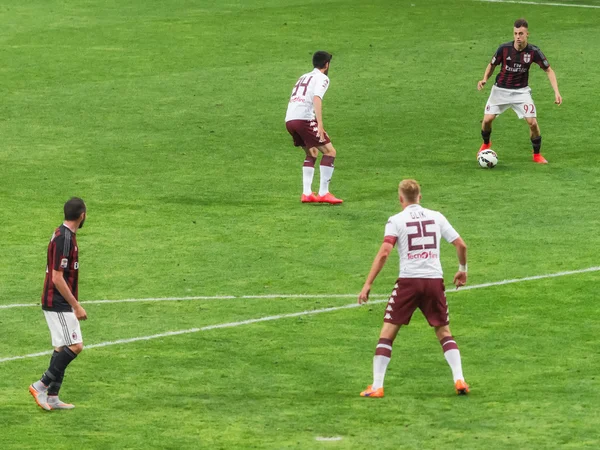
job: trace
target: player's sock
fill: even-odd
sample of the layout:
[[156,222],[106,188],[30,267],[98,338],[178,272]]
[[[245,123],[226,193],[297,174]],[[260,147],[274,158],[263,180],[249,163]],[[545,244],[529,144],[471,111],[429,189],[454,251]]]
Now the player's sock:
[[[45,379],[45,372],[41,379],[37,382],[32,385],[39,391],[43,389],[43,390],[47,390],[49,385],[52,381],[52,380],[46,377]],[[52,367],[53,364],[56,358],[56,357],[60,352],[54,350],[51,357],[50,361],[49,368]]]
[[377,345],[373,362],[373,380],[372,389],[375,390],[383,387],[384,379],[389,362],[391,358],[393,341],[389,339],[380,338]]
[[319,196],[323,196],[329,192],[329,184],[331,180],[334,169],[334,163],[335,157],[324,155],[321,160],[320,167],[320,185]]
[[315,169],[314,169],[316,158],[308,155],[304,161],[303,168],[303,195],[310,195],[312,192],[312,185]]
[[66,367],[78,356],[74,352],[67,347],[64,347],[63,349],[54,359],[51,366],[49,368],[43,375],[41,380],[43,384],[49,386],[51,382],[58,381],[62,374],[64,374]]
[[539,154],[541,149],[542,139],[542,137],[540,136],[536,136],[538,137],[531,138],[532,145],[534,154]]
[[490,137],[492,132],[491,130],[487,131],[483,130],[481,132],[482,139],[483,137],[484,144],[486,144],[486,145],[490,143]]
[[49,385],[47,391],[48,396],[58,396],[58,394],[60,390],[64,376],[64,371],[57,375],[56,380],[52,381]]
[[462,369],[461,359],[459,350],[457,344],[452,336],[447,336],[440,340],[440,343],[444,352],[444,356],[450,367],[452,371],[454,382],[458,380],[464,380]]

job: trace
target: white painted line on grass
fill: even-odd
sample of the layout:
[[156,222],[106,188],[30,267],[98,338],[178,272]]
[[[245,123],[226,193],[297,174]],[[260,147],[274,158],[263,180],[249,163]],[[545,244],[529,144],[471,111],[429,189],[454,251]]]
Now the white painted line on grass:
[[589,8],[594,9],[600,9],[600,5],[569,4],[564,3],[544,2],[523,1],[511,0],[479,0],[480,2],[497,3],[521,4],[528,5],[548,6],[569,7]]
[[[86,345],[86,349],[98,348],[121,344],[125,344],[156,339],[160,338],[200,332],[224,328],[228,328],[257,323],[323,313],[358,307],[358,303],[352,303],[340,306],[282,314],[247,320],[206,326],[199,328],[193,328],[184,330],[172,331],[146,336],[102,342],[102,343]],[[590,267],[590,268],[578,270],[561,272],[545,275],[541,275],[481,284],[462,288],[461,291],[464,290],[476,289],[509,284],[533,280],[563,276],[588,272],[600,271],[600,267]],[[10,357],[0,358],[0,363],[17,360],[32,358],[40,356],[50,355],[52,350],[30,354]],[[388,295],[383,299],[370,301],[370,304],[375,304],[382,303],[387,301]],[[459,291],[453,290],[455,289],[446,291],[447,293]],[[350,295],[356,297],[355,293]]]
[[[120,299],[110,300],[96,300],[82,301],[81,305],[94,304],[134,303],[145,302],[161,302],[180,301],[221,300],[252,299],[319,299],[352,298],[357,297],[356,293],[350,294],[279,294],[257,295],[248,295],[236,296],[232,295],[210,296],[165,297]],[[522,278],[518,278],[463,287],[461,290],[465,290],[474,289],[482,287],[496,286],[526,281],[570,275],[582,273],[600,271],[600,267],[590,267],[590,268],[540,275]],[[24,303],[0,305],[0,310],[5,309],[25,307],[40,307],[40,302],[34,303]],[[389,294],[372,294],[371,298],[378,298],[387,297]],[[454,292],[454,289],[450,289],[446,292]]]
[[325,437],[320,437],[320,436],[315,438],[316,441],[341,441],[343,437],[339,436]]

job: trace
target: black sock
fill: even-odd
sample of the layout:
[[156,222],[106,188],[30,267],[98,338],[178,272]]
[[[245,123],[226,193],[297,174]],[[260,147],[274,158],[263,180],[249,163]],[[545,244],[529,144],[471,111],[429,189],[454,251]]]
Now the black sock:
[[541,149],[542,139],[541,135],[537,137],[531,139],[534,154],[539,154]]
[[486,145],[490,143],[491,130],[489,131],[482,130],[481,133],[482,139],[483,137],[484,144],[486,144]]
[[[42,376],[43,377],[39,380],[46,386],[50,386],[48,385],[53,381],[47,377],[46,376],[45,372]],[[56,357],[60,352],[54,350],[52,354],[48,368],[52,367]]]
[[48,386],[53,382],[61,383],[66,367],[78,356],[74,352],[67,347],[64,347],[62,351],[58,353],[54,359],[51,365],[42,377],[41,382]]
[[49,384],[47,394],[50,396],[58,396],[58,394],[60,390],[64,376],[64,371],[58,375],[56,379]]

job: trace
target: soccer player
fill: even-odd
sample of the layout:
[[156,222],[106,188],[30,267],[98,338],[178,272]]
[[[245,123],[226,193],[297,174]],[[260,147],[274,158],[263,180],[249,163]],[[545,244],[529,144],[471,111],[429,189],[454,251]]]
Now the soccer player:
[[55,230],[48,247],[46,273],[42,298],[42,307],[50,332],[54,351],[48,368],[40,380],[30,385],[29,391],[39,406],[45,410],[73,409],[74,405],[62,402],[58,396],[67,366],[72,362],[83,349],[83,342],[79,321],[88,319],[86,312],[78,301],[78,248],[76,238],[76,232],[83,227],[86,217],[86,205],[82,199],[73,197],[64,204],[64,223]]
[[[317,51],[312,57],[314,70],[301,76],[293,88],[289,102],[285,119],[287,130],[293,138],[294,146],[303,148],[306,154],[303,166],[303,193],[301,197],[301,203],[319,203],[340,204],[344,201],[337,198],[329,192],[329,184],[333,174],[336,151],[323,127],[322,106],[322,100],[329,86],[328,72],[332,55],[324,51]],[[312,190],[312,184],[318,152],[323,154],[320,164],[320,187],[318,196]]]
[[482,90],[487,81],[492,75],[496,66],[501,65],[501,69],[496,79],[485,108],[481,134],[483,139],[483,143],[479,151],[491,148],[490,136],[492,131],[492,123],[495,118],[510,107],[515,111],[519,119],[525,119],[529,125],[531,142],[533,149],[533,162],[547,165],[548,161],[540,154],[542,139],[537,119],[537,110],[533,101],[528,83],[529,70],[532,63],[539,65],[546,73],[555,94],[555,103],[558,105],[562,104],[562,98],[559,91],[556,76],[547,59],[539,48],[528,43],[528,22],[524,19],[517,19],[514,24],[514,41],[505,43],[499,47],[486,68],[483,79],[478,82],[477,89]]
[[390,217],[385,227],[385,237],[358,298],[359,305],[367,302],[372,284],[384,266],[393,247],[397,244],[400,261],[400,273],[386,307],[383,325],[373,361],[373,383],[359,395],[366,397],[384,397],[383,383],[386,371],[391,358],[393,342],[401,326],[408,325],[416,308],[420,309],[435,332],[452,372],[456,391],[460,396],[469,393],[469,387],[464,380],[459,349],[449,329],[449,320],[442,269],[440,262],[440,237],[455,245],[460,267],[454,278],[454,283],[457,287],[465,285],[467,280],[467,248],[464,241],[441,213],[420,206],[421,197],[419,184],[414,180],[401,181],[399,188],[399,200],[403,209],[400,213]]

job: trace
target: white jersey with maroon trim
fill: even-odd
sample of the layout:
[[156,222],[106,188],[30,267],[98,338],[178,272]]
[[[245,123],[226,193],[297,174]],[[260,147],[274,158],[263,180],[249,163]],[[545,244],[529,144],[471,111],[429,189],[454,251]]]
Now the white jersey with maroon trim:
[[318,69],[316,67],[313,71],[305,74],[300,77],[294,87],[289,102],[285,120],[287,122],[291,120],[304,120],[311,121],[316,119],[313,102],[314,96],[319,96],[322,100],[329,86],[329,78]]
[[458,239],[459,235],[441,213],[424,208],[417,204],[407,206],[402,212],[389,218],[385,228],[385,242],[397,244],[400,260],[400,278],[443,278],[443,273],[440,261],[440,238],[442,237],[450,243]]

